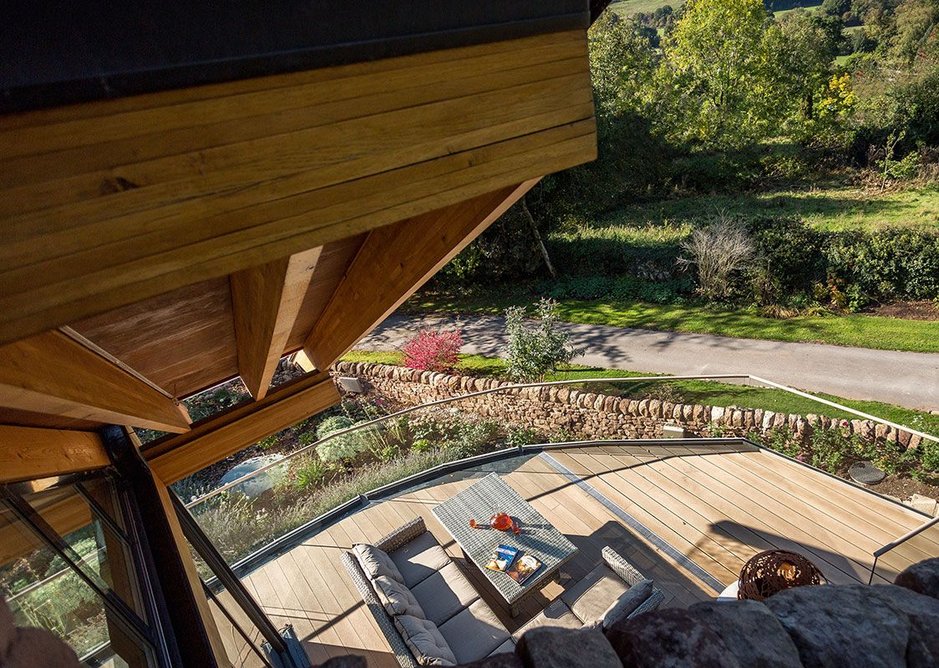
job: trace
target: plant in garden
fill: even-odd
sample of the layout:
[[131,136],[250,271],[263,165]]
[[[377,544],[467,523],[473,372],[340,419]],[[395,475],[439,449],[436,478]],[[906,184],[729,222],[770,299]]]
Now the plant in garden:
[[547,373],[555,371],[558,365],[568,363],[581,352],[571,345],[569,334],[560,328],[556,301],[544,298],[535,305],[535,318],[532,322],[527,319],[528,310],[518,307],[512,307],[506,310],[507,358],[507,371],[512,380],[523,381],[542,380]]
[[317,428],[317,436],[319,440],[324,441],[316,446],[316,451],[322,461],[328,463],[345,461],[353,459],[363,451],[368,446],[355,433],[338,436],[325,440],[329,436],[334,433],[351,427],[355,424],[353,420],[345,416],[333,416],[324,420]]
[[732,295],[734,288],[734,279],[751,266],[756,255],[756,247],[743,225],[721,215],[719,219],[705,227],[696,228],[690,238],[680,244],[687,255],[679,259],[679,264],[696,266],[699,280],[698,293],[709,299],[726,299]]
[[451,372],[458,362],[458,354],[463,342],[459,329],[437,331],[421,330],[419,334],[404,344],[402,350],[405,356],[404,364],[409,368],[442,372]]
[[331,470],[328,464],[321,460],[318,456],[302,454],[297,456],[296,460],[292,464],[291,476],[293,485],[298,489],[305,489],[316,485],[322,481]]

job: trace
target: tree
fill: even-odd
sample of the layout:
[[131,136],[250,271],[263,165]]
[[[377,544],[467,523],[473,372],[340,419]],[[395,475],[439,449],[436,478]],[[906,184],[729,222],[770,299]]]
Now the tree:
[[683,138],[699,142],[709,147],[734,147],[750,141],[779,116],[771,89],[775,77],[765,38],[769,18],[761,0],[689,0],[680,19],[664,44],[665,55],[660,86],[676,91],[683,121]]
[[614,117],[627,112],[641,112],[647,109],[654,98],[655,92],[654,80],[657,64],[657,56],[647,29],[635,20],[624,19],[612,12],[605,12],[591,29],[589,38],[591,74],[598,114],[602,117]]
[[507,357],[508,373],[513,380],[524,382],[543,379],[547,373],[556,370],[558,365],[570,362],[579,352],[569,343],[569,334],[558,327],[557,304],[551,300],[542,298],[535,307],[537,317],[533,322],[527,319],[527,310],[519,307],[512,307],[506,310]]
[[812,121],[816,115],[816,100],[824,91],[831,74],[831,64],[837,52],[836,39],[820,18],[802,9],[785,16],[767,31],[767,46],[775,62],[775,68],[779,76],[780,92],[784,91],[797,109],[796,113],[803,120]]

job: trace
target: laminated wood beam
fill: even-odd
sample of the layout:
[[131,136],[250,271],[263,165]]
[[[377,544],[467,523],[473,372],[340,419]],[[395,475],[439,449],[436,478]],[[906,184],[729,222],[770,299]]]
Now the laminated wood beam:
[[0,425],[0,483],[4,483],[76,473],[102,468],[110,464],[110,460],[100,438],[96,433],[76,431]]
[[325,369],[391,313],[419,287],[499,217],[539,180],[533,179],[514,186],[503,188],[449,207],[408,219],[370,232],[339,286],[307,338],[303,351],[316,368]]
[[61,331],[50,331],[0,347],[0,407],[91,421],[141,427],[179,433],[189,430],[188,414],[175,400],[101,352],[93,349],[81,341]]
[[5,235],[0,250],[0,342],[12,341],[202,281],[214,279],[415,216],[593,159],[597,153],[585,30],[581,29],[295,74],[146,95],[0,119],[0,217]]
[[167,438],[147,446],[143,453],[155,474],[166,483],[170,484],[253,444],[339,402],[340,396],[329,374],[321,373],[302,378],[269,394],[261,400],[241,405],[224,414],[197,424],[186,434]]
[[234,273],[230,277],[230,283],[239,372],[248,390],[255,399],[261,399],[266,395],[280,358],[283,354],[322,249],[318,247],[313,249]]

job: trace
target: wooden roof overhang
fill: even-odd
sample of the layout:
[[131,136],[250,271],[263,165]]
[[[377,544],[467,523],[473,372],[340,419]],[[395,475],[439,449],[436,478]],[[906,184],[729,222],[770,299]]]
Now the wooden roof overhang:
[[[591,14],[586,0],[433,2],[418,10],[411,1],[296,3],[198,7],[185,3],[78,3],[54,9],[35,2],[12,20],[0,41],[0,365],[0,483],[97,468],[107,459],[96,431],[109,423],[179,433],[146,454],[165,483],[178,479],[334,403],[339,397],[325,370],[546,174],[592,160],[596,151],[586,34]],[[255,401],[192,428],[178,400],[240,374]],[[302,349],[318,371],[268,394],[278,359]]]

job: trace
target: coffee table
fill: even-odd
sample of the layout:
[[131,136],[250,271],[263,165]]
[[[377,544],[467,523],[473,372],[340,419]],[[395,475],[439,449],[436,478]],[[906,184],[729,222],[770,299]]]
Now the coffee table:
[[[435,507],[433,513],[461,548],[466,556],[481,572],[506,603],[512,616],[518,616],[520,600],[538,590],[559,573],[560,567],[575,555],[578,549],[500,477],[492,472],[455,496]],[[505,573],[484,568],[499,544],[517,547],[521,553],[532,555],[542,563],[542,567],[521,586]],[[510,531],[502,532],[488,527],[489,517],[498,512],[508,513],[520,524],[521,534],[516,536]],[[469,519],[475,519],[482,528],[473,529],[469,525]]]

